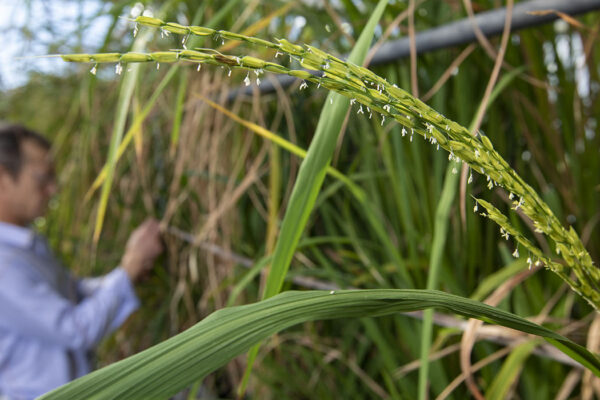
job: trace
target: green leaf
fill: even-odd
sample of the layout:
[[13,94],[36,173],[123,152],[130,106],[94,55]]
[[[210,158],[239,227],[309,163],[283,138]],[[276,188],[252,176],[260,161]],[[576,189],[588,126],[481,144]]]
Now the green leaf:
[[[458,168],[454,162],[451,162],[447,168],[441,197],[436,210],[434,233],[429,265],[430,266],[427,283],[427,289],[433,290],[437,288],[441,265],[442,257],[446,242],[450,211],[455,197],[459,175],[452,172],[452,168]],[[421,344],[421,365],[419,369],[419,399],[423,399],[427,398],[427,384],[429,373],[429,356],[433,327],[433,313],[430,309],[424,312],[423,329]]]
[[501,400],[507,398],[508,392],[518,377],[525,362],[537,345],[539,345],[539,341],[535,340],[522,343],[514,349],[503,364],[501,369],[490,386],[484,398],[491,400]]
[[124,398],[129,399],[162,399],[171,396],[217,369],[255,344],[279,331],[300,323],[315,320],[381,316],[397,313],[432,308],[486,321],[542,337],[600,376],[600,360],[583,347],[548,329],[510,313],[467,298],[431,290],[391,289],[374,290],[314,291],[289,291],[257,303],[227,308],[215,312],[189,329],[147,350],[78,379],[41,397],[45,400],[94,399]]
[[[266,284],[263,298],[268,298],[280,292],[283,282],[296,247],[313,207],[322,184],[336,144],[349,104],[348,98],[334,92],[330,92],[321,113],[314,137],[309,147],[305,160],[302,162],[296,182],[282,222],[281,230],[274,253],[273,262]],[[365,58],[373,37],[374,29],[380,18],[387,4],[387,0],[381,0],[362,33],[348,60],[356,64],[361,64]]]
[[[314,205],[323,182],[334,151],[343,122],[349,106],[349,98],[331,91],[327,97],[317,125],[315,135],[308,149],[305,159],[302,163],[283,219],[280,232],[273,255],[273,259],[263,293],[263,299],[271,297],[280,292],[291,261],[296,248]],[[388,0],[381,0],[366,25],[348,59],[351,63],[360,64],[364,61],[373,38],[374,30],[387,4]],[[239,389],[240,393],[244,391],[248,381],[254,361],[258,352],[258,346],[249,353],[247,367]]]

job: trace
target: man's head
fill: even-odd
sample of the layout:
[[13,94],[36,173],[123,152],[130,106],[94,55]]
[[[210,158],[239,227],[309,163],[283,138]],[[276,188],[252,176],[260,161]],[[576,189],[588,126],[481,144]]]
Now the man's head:
[[44,214],[49,200],[56,191],[56,186],[53,165],[50,155],[50,143],[41,135],[22,126],[16,125],[0,126],[0,221],[6,222],[22,226],[27,226],[36,218]]

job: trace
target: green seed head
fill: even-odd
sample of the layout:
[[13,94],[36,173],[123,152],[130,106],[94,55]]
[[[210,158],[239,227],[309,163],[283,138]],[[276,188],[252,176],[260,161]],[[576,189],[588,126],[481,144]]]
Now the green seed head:
[[300,61],[301,66],[308,69],[315,70],[320,70],[325,60],[317,55],[312,53],[307,52],[303,56]]
[[88,54],[70,54],[68,55],[61,55],[61,57],[64,61],[71,62],[91,62],[92,60],[92,56]]
[[480,134],[481,141],[485,149],[486,148],[488,150],[493,150],[493,146],[491,142],[488,137],[482,134]]
[[367,88],[367,90],[370,96],[374,99],[380,102],[387,102],[388,99],[386,95],[375,89],[369,88]]
[[154,27],[160,27],[165,24],[162,20],[155,18],[144,16],[138,16],[134,21],[142,25]]
[[305,51],[301,46],[295,45],[291,43],[285,39],[276,39],[279,43],[279,47],[283,52],[295,55],[303,55]]
[[306,71],[298,70],[290,70],[288,73],[288,75],[294,76],[303,79],[313,79],[314,77],[313,75]]
[[265,61],[254,57],[248,56],[244,56],[246,57],[241,58],[240,64],[243,66],[257,69],[265,67],[266,63]]
[[197,61],[203,61],[211,59],[211,60],[214,59],[215,55],[209,54],[194,50],[184,50],[179,53],[179,57],[185,59]]
[[179,24],[170,22],[166,24],[161,28],[173,33],[182,35],[186,35],[190,33],[190,29],[189,28]]
[[239,34],[234,33],[227,31],[221,30],[216,33],[225,39],[232,40],[240,41],[244,41],[246,40],[246,36]]
[[270,48],[276,48],[280,47],[276,44],[262,39],[250,37],[247,37],[246,40],[247,41],[252,44],[264,46]]
[[278,64],[273,63],[269,62],[266,62],[264,67],[262,68],[265,70],[271,72],[282,74],[287,74],[290,70]]
[[436,129],[434,127],[434,129],[430,131],[430,135],[432,135],[440,145],[444,147],[447,146],[448,142],[448,141],[444,135]]
[[122,55],[120,61],[123,62],[129,63],[134,62],[145,62],[152,61],[152,57],[146,54],[130,52],[131,53],[126,53]]
[[168,62],[166,63],[176,62],[178,58],[178,53],[176,52],[167,51],[165,52],[155,52],[151,53],[151,56],[154,61],[159,62]]
[[101,54],[96,54],[92,55],[93,62],[94,61],[99,63],[112,62],[116,62],[120,61],[121,55],[120,53],[103,53]]
[[197,26],[190,26],[189,29],[192,34],[199,36],[210,36],[215,34],[216,30],[209,28]]

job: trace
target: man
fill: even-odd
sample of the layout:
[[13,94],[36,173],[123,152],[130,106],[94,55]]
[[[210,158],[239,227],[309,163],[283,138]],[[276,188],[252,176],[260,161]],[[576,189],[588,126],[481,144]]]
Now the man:
[[75,279],[56,261],[43,238],[33,232],[28,226],[37,218],[43,215],[49,200],[57,190],[48,141],[40,135],[20,126],[0,127],[0,398],[12,399],[32,399],[90,371],[89,353],[103,337],[120,326],[140,304],[131,285],[151,269],[155,259],[163,251],[157,221],[148,220],[133,232],[127,243],[120,266],[101,278]]

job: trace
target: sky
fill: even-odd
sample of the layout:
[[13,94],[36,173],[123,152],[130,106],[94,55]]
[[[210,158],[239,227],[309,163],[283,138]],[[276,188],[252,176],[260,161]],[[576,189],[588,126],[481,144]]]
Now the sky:
[[[58,72],[67,68],[64,62],[58,58],[35,58],[48,55],[50,50],[68,52],[80,41],[77,34],[79,15],[84,16],[85,21],[95,14],[105,15],[109,11],[106,7],[102,9],[103,4],[93,0],[0,0],[0,69],[0,90],[10,89],[23,84],[27,81],[29,73],[34,71],[47,72]],[[110,22],[110,17],[106,16],[92,19],[93,23],[85,31],[85,35],[81,38],[83,49],[92,50],[102,43]],[[63,44],[54,49],[49,48],[49,44],[58,42]]]

